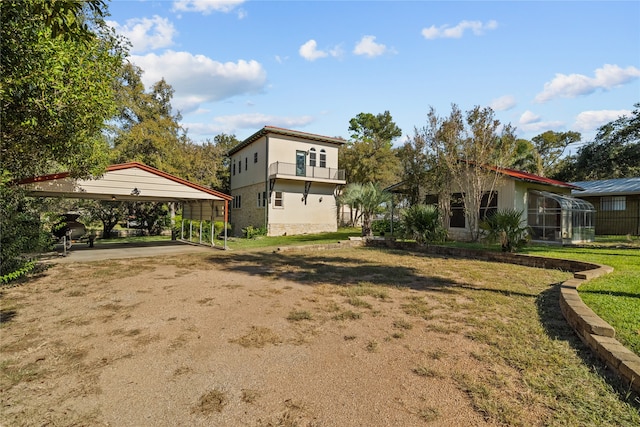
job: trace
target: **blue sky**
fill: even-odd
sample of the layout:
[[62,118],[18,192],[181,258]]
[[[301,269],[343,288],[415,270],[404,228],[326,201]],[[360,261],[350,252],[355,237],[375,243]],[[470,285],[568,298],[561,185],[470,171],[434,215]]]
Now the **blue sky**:
[[330,136],[349,137],[349,120],[361,112],[377,114],[388,110],[404,134],[396,144],[413,134],[414,127],[423,127],[430,107],[443,117],[449,114],[453,102],[465,111],[477,105],[493,107],[499,121],[516,126],[518,136],[529,139],[547,130],[581,132],[584,142],[592,139],[598,126],[630,113],[635,103],[640,102],[640,2],[505,2],[359,1],[125,0],[111,0],[109,23],[132,42],[131,61],[144,70],[143,80],[147,88],[163,77],[175,90],[173,106],[181,112],[189,137],[197,143],[224,132],[244,139],[266,124]]

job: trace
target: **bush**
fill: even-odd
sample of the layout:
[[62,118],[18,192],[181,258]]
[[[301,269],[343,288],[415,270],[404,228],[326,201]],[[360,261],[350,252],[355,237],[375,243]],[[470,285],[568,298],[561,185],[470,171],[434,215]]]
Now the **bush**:
[[266,227],[254,227],[250,225],[242,229],[243,234],[245,238],[250,239],[254,239],[259,236],[266,236],[267,232],[267,231]]
[[513,209],[504,209],[496,212],[488,217],[480,223],[480,228],[487,232],[486,238],[491,242],[500,242],[503,252],[515,252],[527,244],[530,238],[529,227],[525,225],[522,219],[523,212]]
[[414,239],[420,244],[442,242],[446,240],[447,234],[446,230],[442,227],[439,218],[439,212],[435,206],[421,204],[414,205],[405,210],[403,214],[403,223],[405,235],[409,238]]
[[383,236],[387,233],[391,233],[391,224],[390,220],[386,219],[379,219],[381,220],[376,220],[372,221],[372,230],[374,234],[377,234]]

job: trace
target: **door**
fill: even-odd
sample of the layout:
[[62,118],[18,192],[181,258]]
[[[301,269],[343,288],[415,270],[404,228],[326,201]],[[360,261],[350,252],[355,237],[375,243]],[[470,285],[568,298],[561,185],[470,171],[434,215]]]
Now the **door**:
[[296,176],[306,176],[306,152],[304,151],[296,151]]

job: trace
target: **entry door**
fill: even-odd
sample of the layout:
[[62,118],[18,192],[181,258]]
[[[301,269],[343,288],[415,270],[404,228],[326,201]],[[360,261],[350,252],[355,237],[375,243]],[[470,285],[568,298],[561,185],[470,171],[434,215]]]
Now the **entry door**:
[[296,151],[296,175],[299,176],[306,176],[306,152],[304,151]]

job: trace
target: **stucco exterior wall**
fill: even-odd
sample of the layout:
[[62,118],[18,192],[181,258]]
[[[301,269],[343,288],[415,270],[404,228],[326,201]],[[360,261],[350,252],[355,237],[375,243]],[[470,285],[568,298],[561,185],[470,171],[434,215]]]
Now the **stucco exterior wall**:
[[[334,196],[335,185],[312,182],[305,205],[304,196],[304,181],[295,181],[279,180],[275,185],[269,203],[269,218],[268,235],[275,235],[312,233],[328,231],[337,231],[337,209]],[[276,192],[282,192],[283,198],[283,207],[277,207],[274,203]]]
[[[266,180],[268,161],[266,137],[262,137],[235,153],[231,157],[231,190],[257,184]],[[254,158],[257,153],[257,162],[254,162]],[[241,171],[239,171],[239,164],[241,167]],[[235,166],[235,175],[234,172],[234,164]]]

